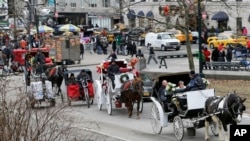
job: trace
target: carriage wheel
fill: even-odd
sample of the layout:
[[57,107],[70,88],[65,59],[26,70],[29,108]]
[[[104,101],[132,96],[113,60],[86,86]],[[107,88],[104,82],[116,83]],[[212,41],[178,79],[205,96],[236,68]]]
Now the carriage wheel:
[[154,104],[153,103],[151,111],[151,115],[150,120],[151,118],[151,123],[153,130],[156,134],[160,134],[162,130],[162,127],[160,121],[160,116],[159,111],[156,105]]
[[208,124],[210,124],[211,132],[212,132],[214,136],[218,136],[218,127],[216,122],[212,121]]
[[184,128],[182,120],[180,116],[175,116],[173,122],[173,128],[175,136],[178,141],[181,141],[183,139],[184,135]]
[[68,105],[71,106],[71,101],[68,97]]
[[142,95],[141,98],[139,105],[140,107],[139,108],[139,112],[142,113],[143,109],[143,103],[144,101]]
[[107,104],[107,110],[109,115],[112,115],[112,101],[109,93],[108,92],[106,99],[107,97],[107,102],[106,100]]
[[101,111],[102,109],[101,97],[98,95],[97,96],[97,105],[99,110]]
[[90,108],[90,102],[88,90],[87,88],[84,88],[85,99],[87,104],[87,107]]

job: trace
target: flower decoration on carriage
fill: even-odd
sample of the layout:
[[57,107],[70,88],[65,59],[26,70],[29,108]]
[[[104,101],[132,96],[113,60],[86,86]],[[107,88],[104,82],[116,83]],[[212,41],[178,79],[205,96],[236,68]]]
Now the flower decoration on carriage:
[[105,70],[108,69],[109,65],[109,64],[108,60],[107,62],[101,63],[100,65],[96,66],[97,68],[97,72],[100,73],[101,73],[101,69]]
[[176,84],[169,82],[168,83],[166,87],[166,89],[168,92],[172,92],[175,91],[176,85]]
[[138,58],[133,58],[132,60],[131,58],[130,64],[129,62],[130,66],[132,66],[133,69],[134,67],[138,61]]
[[210,83],[207,79],[203,78],[202,77],[203,82],[205,85],[206,88],[209,84],[210,86]]
[[125,74],[121,74],[120,77],[120,82],[123,83],[129,80],[129,78],[128,74],[124,73]]

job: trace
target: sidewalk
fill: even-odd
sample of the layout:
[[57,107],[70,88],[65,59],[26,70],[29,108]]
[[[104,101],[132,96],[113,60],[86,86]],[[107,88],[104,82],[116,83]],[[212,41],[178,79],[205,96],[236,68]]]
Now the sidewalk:
[[[158,64],[156,64],[152,59],[149,65],[144,69],[141,71],[143,72],[155,74],[170,73],[187,72],[191,71],[189,69],[188,58],[174,58],[172,59],[166,59],[167,67],[163,66],[159,69],[159,58],[158,60]],[[239,79],[250,80],[250,72],[248,71],[230,71],[212,70],[202,70],[206,77],[221,79]],[[108,57],[108,55],[99,55],[95,53],[93,54],[89,54],[91,53],[87,52],[84,54],[84,58],[85,59],[81,60],[80,64],[71,65],[68,67],[88,66],[98,65]],[[199,63],[198,59],[194,58],[195,70],[198,74],[199,70]],[[131,56],[118,55],[118,58],[121,59],[131,58]],[[148,57],[146,54],[145,56],[146,60]]]

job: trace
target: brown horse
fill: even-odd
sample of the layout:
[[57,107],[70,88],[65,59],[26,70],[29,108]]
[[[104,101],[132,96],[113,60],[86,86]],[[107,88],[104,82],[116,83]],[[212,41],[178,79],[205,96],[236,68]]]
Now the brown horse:
[[139,113],[140,113],[139,108],[140,110],[140,104],[143,93],[143,89],[142,85],[143,85],[141,78],[138,77],[131,81],[130,80],[123,83],[122,87],[121,88],[121,96],[122,100],[125,104],[128,110],[128,117],[130,118],[132,115],[133,107],[133,103],[137,102],[137,119],[139,119],[140,118]]

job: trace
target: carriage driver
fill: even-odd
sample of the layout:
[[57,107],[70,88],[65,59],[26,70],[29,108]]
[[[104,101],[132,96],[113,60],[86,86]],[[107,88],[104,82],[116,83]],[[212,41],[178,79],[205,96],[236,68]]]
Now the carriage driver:
[[77,80],[79,84],[80,88],[80,92],[82,92],[81,94],[83,95],[83,90],[82,81],[85,80],[83,81],[91,80],[91,78],[89,74],[88,75],[84,69],[82,70],[81,71],[77,76]]
[[115,59],[113,59],[112,58],[111,63],[107,70],[108,74],[108,76],[111,80],[112,82],[112,86],[114,90],[115,87],[115,83],[114,82],[115,78],[115,74],[118,74],[120,72],[119,67],[115,62]]
[[36,55],[35,54],[35,58],[34,63],[37,64],[36,71],[37,74],[42,74],[44,71],[44,66],[43,66],[45,63],[45,57],[41,50],[39,48],[38,51]]

